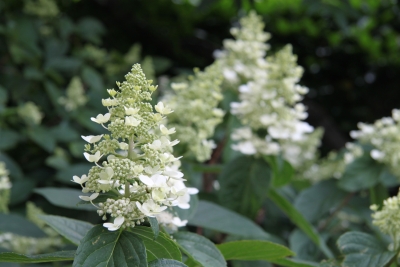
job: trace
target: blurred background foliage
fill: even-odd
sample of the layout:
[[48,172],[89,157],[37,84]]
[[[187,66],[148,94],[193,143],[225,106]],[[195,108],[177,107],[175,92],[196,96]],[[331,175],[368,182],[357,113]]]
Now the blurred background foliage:
[[[48,212],[85,218],[96,222],[97,216],[81,208],[81,213],[67,209],[53,208],[40,196],[41,192],[37,187],[71,186],[71,176],[85,174],[91,165],[82,162],[84,142],[79,135],[102,134],[102,128],[92,124],[89,118],[103,111],[100,100],[106,97],[106,88],[112,88],[116,81],[121,81],[133,63],[141,62],[147,75],[153,78],[191,73],[194,67],[204,68],[213,62],[213,52],[222,47],[223,40],[230,37],[229,29],[243,15],[253,8],[264,18],[266,28],[272,35],[270,42],[273,52],[291,42],[299,63],[306,71],[300,83],[311,89],[304,102],[309,108],[309,122],[314,126],[323,126],[325,130],[322,149],[323,153],[343,147],[350,139],[348,132],[356,128],[357,121],[370,122],[389,114],[393,108],[398,108],[400,77],[399,73],[400,61],[400,10],[396,0],[267,0],[263,1],[219,0],[112,0],[81,1],[59,0],[1,0],[0,5],[0,161],[5,162],[13,183],[10,206],[15,211],[24,209],[26,200],[34,200]],[[163,78],[155,82],[161,85],[161,94]]]

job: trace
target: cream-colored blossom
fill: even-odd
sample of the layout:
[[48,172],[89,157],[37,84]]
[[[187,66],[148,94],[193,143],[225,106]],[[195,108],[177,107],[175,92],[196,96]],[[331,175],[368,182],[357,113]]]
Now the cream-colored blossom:
[[80,78],[78,77],[73,77],[66,90],[66,96],[60,97],[58,101],[59,101],[60,104],[64,106],[67,111],[72,111],[86,104],[88,100],[85,94],[84,90],[83,85]]
[[174,111],[168,105],[160,102],[154,107],[150,104],[152,92],[158,87],[152,85],[142,71],[139,64],[135,64],[130,72],[125,76],[126,82],[117,82],[118,90],[110,89],[108,91],[113,100],[113,104],[107,106],[109,112],[104,115],[100,114],[90,120],[103,125],[111,133],[96,137],[91,136],[85,137],[90,144],[86,144],[84,155],[88,161],[96,163],[90,170],[87,176],[78,177],[74,175],[73,180],[83,186],[82,192],[92,194],[79,197],[83,200],[91,202],[103,193],[109,192],[116,197],[110,197],[105,201],[96,200],[97,213],[105,220],[109,218],[115,222],[103,224],[109,231],[114,231],[120,228],[132,227],[143,222],[146,217],[152,217],[171,206],[180,206],[187,208],[190,198],[189,191],[183,183],[183,175],[179,170],[180,163],[179,158],[172,155],[172,148],[178,141],[170,141],[168,136],[176,130],[166,126],[153,115],[158,114],[162,117]]

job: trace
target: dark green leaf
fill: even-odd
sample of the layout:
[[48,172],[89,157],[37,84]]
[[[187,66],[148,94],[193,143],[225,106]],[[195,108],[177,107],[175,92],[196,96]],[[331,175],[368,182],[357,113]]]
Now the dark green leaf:
[[149,221],[151,228],[154,234],[154,240],[156,240],[159,234],[159,225],[157,219],[154,217],[147,217]]
[[53,134],[58,141],[67,142],[71,142],[75,140],[80,138],[79,134],[66,122],[64,120],[63,122],[58,125],[58,126],[51,129],[52,134]]
[[211,241],[204,237],[193,233],[187,232],[178,232],[173,235],[176,240],[179,247],[183,250],[186,255],[193,259],[200,264],[205,267],[226,267],[227,265],[221,253]]
[[8,214],[0,213],[0,232],[8,232],[23,236],[40,238],[46,236],[46,234],[37,226],[23,217],[19,215],[15,214]]
[[333,254],[326,245],[324,241],[319,235],[314,228],[303,216],[287,199],[282,196],[274,189],[270,188],[268,192],[269,197],[291,220],[295,224],[316,244],[327,257],[332,258]]
[[340,187],[349,192],[353,192],[372,187],[378,183],[381,172],[383,169],[383,165],[379,164],[374,160],[370,157],[369,153],[364,152],[363,156],[356,158],[353,162],[346,166],[346,169],[338,184]]
[[80,201],[79,196],[84,195],[79,189],[61,188],[54,188],[48,187],[46,188],[39,188],[34,190],[34,192],[39,194],[46,198],[50,203],[56,206],[72,209],[85,210],[93,211],[97,209],[91,205],[77,205]]
[[345,258],[342,265],[348,267],[370,266],[379,267],[384,267],[388,263],[396,256],[396,252],[388,251],[385,245],[373,236],[365,233],[352,231],[354,232],[348,232],[344,234],[339,238],[337,242],[338,246],[341,251],[345,256]]
[[72,180],[74,175],[81,177],[84,174],[88,174],[89,171],[92,166],[91,164],[85,163],[79,163],[70,166],[66,169],[58,172],[56,176],[57,181],[58,181],[71,185],[75,184]]
[[245,217],[239,214],[229,210],[211,202],[205,201],[199,201],[198,209],[194,217],[189,220],[188,224],[196,226],[210,229],[224,233],[252,239],[266,239],[271,241],[275,241],[273,237],[257,225],[252,221]]
[[265,197],[265,193],[269,186],[271,174],[270,168],[267,163],[263,160],[250,157],[241,156],[228,163],[224,168],[219,177],[220,186],[219,195],[220,203],[221,203],[228,208],[251,218],[254,218],[260,208]]
[[26,201],[32,193],[36,183],[34,181],[25,179],[27,180],[19,180],[13,181],[11,189],[10,205],[15,205]]
[[156,261],[149,262],[149,267],[187,267],[187,265],[186,265],[181,262],[175,260],[165,259],[160,259],[158,260],[154,260]]
[[300,193],[295,200],[294,205],[297,210],[310,222],[312,223],[316,222],[323,217],[328,214],[330,210],[335,209],[341,202],[347,193],[340,189],[336,186],[337,182],[333,180],[329,180],[327,181],[323,181],[308,188],[300,192]]
[[50,130],[42,126],[37,126],[30,128],[28,131],[28,136],[37,144],[45,150],[50,153],[53,152],[53,151],[55,147],[56,141]]
[[[102,78],[100,74],[94,69],[90,67],[84,67],[82,71],[82,76],[84,83],[85,83],[90,86],[91,89],[98,94],[103,92],[104,90],[104,86]],[[101,95],[100,98],[101,100]]]
[[294,175],[294,169],[290,164],[290,163],[285,160],[280,156],[269,156],[265,158],[267,159],[266,160],[270,165],[272,169],[273,173],[272,174],[272,184],[274,187],[278,187],[282,186],[286,184],[291,180]]
[[180,251],[176,244],[169,236],[162,232],[160,232],[156,240],[154,240],[154,234],[150,228],[146,227],[138,226],[139,227],[134,227],[131,231],[141,238],[145,245],[147,253],[147,260],[150,261],[163,258],[168,259],[172,259],[180,261],[182,260],[182,256]]
[[14,178],[19,179],[23,179],[24,177],[24,175],[21,169],[17,163],[11,158],[4,153],[1,153],[0,151],[0,161],[4,162],[6,166],[6,168],[9,172],[11,177]]
[[287,248],[281,245],[266,241],[254,240],[245,240],[241,241],[237,241],[225,243],[217,246],[223,255],[226,260],[263,260],[268,261],[283,258],[288,256],[292,256],[294,253]]
[[[0,129],[0,149],[4,151],[13,147],[17,144],[20,139],[20,135],[17,132],[5,129]],[[1,94],[0,97],[1,99]]]
[[106,267],[117,266],[126,266],[147,267],[146,250],[142,240],[133,233],[126,231],[109,231],[101,225],[94,226],[82,240],[76,252],[76,256],[72,267],[102,266]]
[[298,229],[294,229],[296,230],[293,230],[289,237],[289,239],[290,249],[296,254],[296,258],[306,260],[316,260],[318,261],[321,257],[322,256],[318,247],[312,241],[312,240],[305,235],[304,232]]
[[271,262],[280,266],[289,267],[318,267],[319,265],[318,263],[294,259],[286,258],[288,259],[280,259],[271,261]]
[[93,228],[92,224],[86,222],[68,218],[59,216],[47,215],[40,215],[39,218],[44,221],[53,228],[53,229],[76,245],[79,245],[80,242],[91,228]]
[[60,251],[58,252],[50,253],[46,254],[32,255],[26,255],[9,252],[0,253],[0,262],[5,262],[26,263],[39,263],[46,262],[67,261],[71,261],[73,260],[75,255],[75,251]]

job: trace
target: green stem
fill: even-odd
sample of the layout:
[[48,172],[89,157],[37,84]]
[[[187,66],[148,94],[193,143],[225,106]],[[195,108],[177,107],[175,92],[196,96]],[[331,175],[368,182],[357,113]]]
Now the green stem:
[[133,135],[129,140],[128,156],[129,159],[133,160],[134,154],[135,154],[133,148],[134,150],[134,146]]

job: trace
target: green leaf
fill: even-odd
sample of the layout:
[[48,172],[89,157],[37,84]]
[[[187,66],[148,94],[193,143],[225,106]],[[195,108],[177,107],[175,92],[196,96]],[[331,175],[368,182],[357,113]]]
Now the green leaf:
[[59,216],[47,215],[40,215],[39,218],[45,222],[50,226],[56,231],[77,246],[91,228],[93,228],[92,224],[86,222],[68,218]]
[[326,245],[323,239],[319,235],[311,224],[306,220],[302,214],[298,212],[294,206],[285,198],[279,194],[276,190],[271,188],[268,192],[269,197],[291,220],[295,224],[316,244],[327,257],[333,258],[333,254]]
[[384,267],[388,263],[396,256],[396,252],[388,251],[386,248],[386,246],[373,236],[365,233],[353,231],[354,232],[348,232],[344,234],[338,239],[337,243],[340,250],[345,256],[342,266],[351,267],[365,266]]
[[383,170],[383,165],[378,163],[370,157],[369,153],[365,152],[362,157],[356,158],[353,162],[346,166],[346,170],[341,178],[338,183],[339,187],[340,187],[349,192],[355,192],[363,189],[367,189],[374,186],[378,183],[380,175]]
[[39,238],[44,237],[47,235],[37,226],[23,217],[19,215],[15,214],[8,214],[0,213],[0,232],[8,232],[23,236]]
[[[0,149],[4,151],[5,150],[12,148],[18,143],[20,139],[20,135],[16,132],[11,130],[5,129],[0,129]],[[1,94],[0,97],[1,99]]]
[[26,201],[32,193],[34,188],[36,184],[35,181],[29,180],[16,180],[12,182],[11,193],[10,201],[9,205],[15,205]]
[[100,225],[93,227],[82,240],[76,252],[76,256],[72,267],[101,266],[126,266],[147,267],[146,250],[142,240],[133,233],[126,231],[109,231]]
[[71,181],[73,176],[75,175],[80,177],[84,174],[88,174],[89,171],[92,166],[91,164],[85,163],[78,163],[80,164],[75,164],[70,166],[66,169],[58,172],[56,176],[56,180],[64,183],[69,185],[76,184],[72,182]]
[[7,156],[7,154],[3,153],[0,152],[0,161],[4,162],[6,166],[10,173],[11,178],[22,179],[24,178],[24,175],[21,168],[20,167],[11,157]]
[[154,234],[154,240],[156,240],[159,234],[159,225],[157,219],[154,217],[147,217],[150,224],[152,230]]
[[131,229],[131,231],[141,238],[146,248],[147,254],[147,260],[151,261],[164,258],[168,259],[172,259],[180,261],[182,260],[182,256],[180,251],[177,245],[166,233],[160,232],[156,240],[154,240],[154,234],[150,227],[137,226]]
[[148,266],[151,267],[187,267],[187,265],[186,265],[181,262],[175,260],[165,259],[159,259],[157,260],[151,262],[150,261]]
[[226,267],[227,265],[222,254],[211,241],[204,237],[193,233],[187,232],[176,232],[173,236],[179,246],[187,256],[188,256],[205,267]]
[[271,262],[280,266],[289,267],[318,267],[319,265],[318,263],[294,259],[286,258],[288,259],[280,259],[271,261]]
[[0,262],[5,262],[26,263],[39,263],[46,262],[67,261],[71,261],[73,260],[75,255],[75,251],[58,251],[60,252],[55,252],[46,254],[32,255],[26,255],[9,252],[0,253]]
[[283,258],[288,256],[292,256],[294,253],[287,248],[281,245],[266,241],[254,240],[244,240],[242,241],[238,241],[230,242],[218,245],[216,246],[221,252],[226,260],[263,260],[268,261]]
[[272,175],[272,185],[275,187],[279,187],[284,185],[290,182],[294,175],[295,171],[291,164],[285,160],[284,160],[282,156],[267,156],[269,157],[265,157],[266,161],[268,162],[271,167],[273,172]]
[[64,121],[57,126],[52,128],[51,131],[52,135],[59,141],[64,142],[71,142],[80,138],[78,133],[70,124],[65,121]]
[[220,186],[219,195],[220,202],[226,207],[250,218],[254,218],[260,208],[265,196],[265,191],[268,189],[271,175],[270,168],[264,160],[259,159],[255,159],[252,157],[241,156],[228,163],[224,168],[219,177]]
[[[102,93],[104,89],[104,86],[102,78],[100,74],[94,69],[86,66],[86,67],[83,68],[82,72],[82,76],[84,83],[88,84],[93,91],[97,93],[96,94]],[[99,96],[100,98],[101,100],[101,96]]]
[[295,200],[294,206],[308,221],[312,223],[316,222],[323,217],[328,214],[329,214],[330,210],[335,209],[342,201],[345,197],[347,193],[340,189],[336,186],[337,182],[333,180],[329,180],[327,181],[323,181],[308,188],[300,192],[300,193]]
[[218,231],[222,233],[230,234],[246,238],[257,239],[266,239],[272,241],[276,241],[273,237],[252,221],[245,217],[239,214],[229,210],[211,202],[205,201],[199,201],[198,209],[194,217],[189,220],[188,224],[213,230]]
[[84,195],[79,189],[61,188],[54,188],[49,187],[45,188],[39,188],[34,190],[34,192],[39,194],[46,198],[50,203],[56,206],[72,209],[93,211],[97,209],[93,205],[77,205],[80,201],[79,196]]
[[292,251],[296,254],[296,258],[306,260],[319,260],[322,256],[318,246],[315,245],[310,238],[304,234],[304,232],[298,229],[294,229],[291,233],[289,237],[289,246]]
[[30,128],[27,133],[30,138],[37,144],[45,150],[50,153],[53,152],[53,151],[55,147],[56,141],[50,130],[42,126],[36,126],[31,128]]

